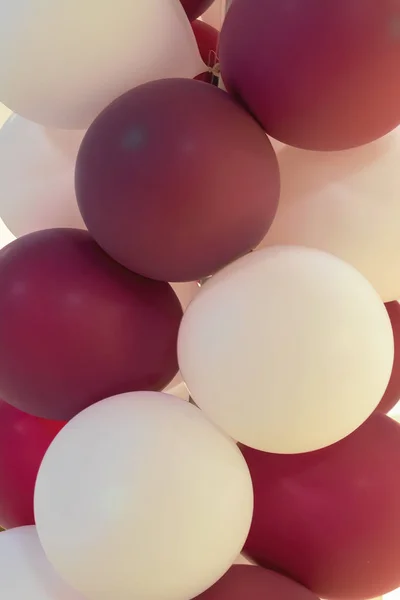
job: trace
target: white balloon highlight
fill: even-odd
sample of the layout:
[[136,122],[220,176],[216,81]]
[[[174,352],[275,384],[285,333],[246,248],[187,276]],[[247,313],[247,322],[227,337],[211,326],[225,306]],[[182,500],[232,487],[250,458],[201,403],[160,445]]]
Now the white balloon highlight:
[[193,32],[180,3],[176,0],[73,0],[67,2],[55,0],[0,0],[0,56],[5,57],[0,63],[0,100],[12,110],[29,119],[50,127],[82,129],[88,127],[97,114],[119,95],[140,84],[156,79],[172,77],[194,77],[204,70]]
[[57,227],[73,227],[86,229],[80,214],[75,196],[74,181],[75,160],[84,132],[82,131],[48,130],[41,126],[13,114],[0,130],[0,217],[11,232],[17,237],[42,229]]
[[11,529],[0,533],[0,577],[1,597],[5,600],[85,600],[81,594],[67,586],[56,573],[46,557],[40,544],[35,526],[28,526]]
[[286,244],[313,247],[332,253],[353,265],[371,282],[385,302],[400,298],[400,126],[387,136],[367,146],[341,152],[322,153],[298,150],[287,146],[278,153],[282,184],[280,201],[276,217],[261,247]]
[[210,586],[224,574],[237,558],[245,541],[251,521],[253,504],[251,479],[245,462],[237,446],[214,426],[197,408],[179,399],[161,393],[135,392],[110,398],[91,406],[69,422],[52,443],[41,465],[35,489],[35,517],[41,542],[50,561],[65,580],[91,600],[129,600],[136,598],[143,600],[189,600]]
[[276,247],[255,252],[230,265],[207,282],[184,315],[179,334],[178,350],[181,373],[195,402],[214,422],[235,439],[251,447],[274,453],[299,453],[315,450],[331,444],[351,433],[371,414],[380,401],[390,377],[394,354],[392,329],[385,307],[368,281],[351,266],[331,255],[313,249],[290,247]]

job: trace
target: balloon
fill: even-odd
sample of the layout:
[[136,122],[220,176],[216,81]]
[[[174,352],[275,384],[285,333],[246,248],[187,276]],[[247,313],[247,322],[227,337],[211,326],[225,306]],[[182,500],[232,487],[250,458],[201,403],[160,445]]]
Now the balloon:
[[0,130],[0,216],[10,231],[17,237],[37,230],[55,227],[84,227],[77,204],[74,187],[74,171],[77,152],[84,134],[84,131],[63,131],[49,132],[43,127],[17,116],[13,115]]
[[[205,65],[207,65],[209,69],[214,67],[218,61],[217,56],[217,51],[219,35],[219,31],[201,20],[195,20],[192,24],[193,29],[199,49],[201,57]],[[213,75],[208,69],[208,71],[197,76],[196,79],[212,83]]]
[[35,515],[40,539],[48,557],[61,576],[90,600],[130,599],[139,598],[188,600],[209,587],[227,571],[238,555],[245,541],[251,521],[253,501],[251,481],[244,459],[234,442],[225,436],[196,408],[186,402],[161,393],[135,392],[104,400],[82,412],[66,425],[50,447],[41,465],[35,489]]
[[128,268],[147,277],[168,281],[200,280],[248,251],[261,242],[275,215],[279,193],[279,174],[275,152],[261,128],[225,92],[203,82],[185,79],[173,79],[153,82],[132,90],[110,105],[94,122],[84,138],[78,156],[76,171],[76,188],[78,203],[85,223],[92,235],[108,254]]
[[342,150],[371,142],[395,128],[400,123],[400,51],[399,34],[400,4],[392,0],[323,0],[235,0],[227,15],[222,29],[219,52],[222,76],[227,89],[240,99],[271,136],[290,145],[311,150]]
[[31,416],[16,409],[1,400],[0,401],[0,523],[5,529],[34,524],[33,507],[33,497],[35,481],[40,464],[49,445],[64,425],[64,422],[52,421]]
[[199,17],[213,4],[214,0],[180,0],[181,3],[190,21],[193,21]]
[[261,246],[286,244],[314,247],[334,254],[356,267],[374,286],[385,302],[400,298],[400,238],[398,234],[400,227],[400,173],[398,167],[400,159],[400,127],[389,135],[375,143],[353,150],[334,153],[313,153],[285,147],[278,154],[282,184],[282,191],[277,214],[272,226]]
[[251,472],[255,496],[254,517],[245,550],[251,557],[264,566],[280,570],[326,599],[356,599],[377,597],[400,586],[400,522],[398,518],[400,499],[400,487],[398,475],[400,467],[400,425],[385,415],[376,412],[354,433],[335,445],[313,453],[287,456],[263,453],[245,447],[241,448]]
[[0,55],[8,58],[0,63],[0,100],[14,111],[31,120],[50,127],[80,129],[85,129],[103,108],[126,91],[145,82],[166,77],[193,77],[204,70],[190,25],[182,8],[177,0],[98,0],[70,0],[66,3],[52,0],[13,0],[12,4],[7,0],[0,0]]
[[0,532],[0,583],[2,596],[8,600],[85,600],[78,592],[72,589],[57,575],[47,559],[40,544],[35,527],[27,526]]
[[297,247],[277,247],[254,252],[221,271],[205,284],[184,314],[178,337],[178,356],[181,373],[196,404],[223,430],[236,440],[264,451],[287,454],[311,451],[332,444],[350,433],[369,417],[381,399],[389,380],[393,362],[393,335],[387,311],[371,285],[354,268],[331,255],[315,250]]
[[400,399],[400,304],[397,302],[391,302],[385,305],[391,321],[394,338],[394,360],[392,372],[390,380],[382,399],[376,410],[387,413],[395,406]]
[[31,414],[52,419],[67,420],[85,407],[106,397],[110,394],[139,389],[162,389],[177,373],[176,339],[183,310],[170,285],[149,280],[128,271],[110,259],[95,243],[87,232],[73,229],[55,229],[42,231],[19,238],[0,252],[0,396],[14,406]]
[[313,593],[297,583],[281,575],[265,569],[258,567],[242,565],[234,565],[217,583],[195,599],[198,600],[265,600],[269,599],[274,600],[319,600]]

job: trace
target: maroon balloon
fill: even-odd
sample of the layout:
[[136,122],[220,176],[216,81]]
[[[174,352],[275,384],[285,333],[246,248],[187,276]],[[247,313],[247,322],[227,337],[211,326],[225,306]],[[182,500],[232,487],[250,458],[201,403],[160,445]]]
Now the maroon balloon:
[[396,301],[385,304],[392,325],[394,340],[394,360],[392,372],[390,380],[384,395],[376,410],[382,412],[387,413],[396,405],[400,398],[400,304]]
[[178,370],[176,346],[178,329],[182,315],[181,305],[169,284],[146,279],[125,269],[108,257],[91,238],[88,232],[70,229],[54,229],[33,233],[18,239],[3,249],[0,256],[0,396],[15,407],[37,416],[55,419],[69,419],[86,407],[104,398],[123,392],[138,390],[160,390],[170,381]]
[[[199,20],[197,20],[192,23],[192,28],[195,35],[201,57],[204,63],[212,70],[218,62],[217,59],[217,51],[219,36],[219,31],[208,24]],[[212,83],[213,79],[213,73],[209,70],[208,72],[198,75],[195,79]]]
[[285,577],[274,572],[256,566],[240,565],[234,565],[230,569],[219,581],[205,592],[196,597],[196,600],[319,600],[315,594],[297,583]]
[[36,477],[42,460],[50,444],[65,424],[61,422],[37,418],[20,411],[1,400],[0,401],[0,525],[5,529],[34,524],[33,500]]
[[257,246],[269,228],[276,211],[280,185],[277,158],[267,137],[251,117],[225,92],[206,83],[189,79],[163,79],[137,87],[111,103],[92,124],[83,140],[78,156],[76,170],[76,190],[81,213],[90,232],[107,253],[126,267],[147,277],[167,281],[190,281],[204,278]]
[[301,455],[277,455],[265,453],[240,446],[250,470],[254,488],[254,517],[244,551],[259,564],[279,571],[296,580],[324,599],[360,599],[377,597],[400,586],[400,425],[382,413],[375,413],[355,432],[340,442],[322,450]]
[[190,21],[194,20],[201,16],[213,4],[214,0],[180,0],[181,3]]
[[230,91],[239,97],[271,136],[289,145],[312,150],[339,150],[358,146],[377,139],[396,127],[400,121],[400,3],[396,0],[235,0],[227,16],[222,29],[219,52],[224,83]]

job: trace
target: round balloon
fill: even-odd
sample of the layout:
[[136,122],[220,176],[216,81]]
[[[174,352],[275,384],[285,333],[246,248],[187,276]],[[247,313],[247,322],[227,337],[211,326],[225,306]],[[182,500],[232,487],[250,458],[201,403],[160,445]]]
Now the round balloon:
[[192,21],[199,17],[213,4],[214,0],[180,0],[181,3],[189,19]]
[[12,405],[31,414],[52,419],[69,419],[85,407],[114,393],[144,389],[163,389],[177,372],[176,342],[182,311],[180,303],[169,284],[146,279],[125,269],[113,261],[100,249],[87,232],[73,229],[53,229],[34,233],[16,240],[0,252],[0,396]]
[[13,114],[0,130],[0,216],[10,231],[17,237],[37,230],[55,227],[84,227],[77,203],[74,188],[74,176],[75,162],[79,146],[84,135],[84,131],[52,131]]
[[218,425],[236,440],[264,451],[289,454],[311,451],[331,444],[349,434],[368,418],[380,401],[390,378],[393,361],[393,333],[387,311],[374,289],[354,268],[333,256],[316,250],[297,247],[277,247],[254,252],[223,270],[206,283],[186,311],[180,329],[178,341],[178,354],[181,373],[196,404]]
[[386,304],[386,308],[391,322],[394,338],[394,360],[391,378],[381,401],[376,410],[387,413],[394,408],[394,407],[400,399],[400,305],[397,301]]
[[344,0],[235,0],[223,23],[219,51],[222,75],[226,87],[241,100],[270,135],[286,144],[310,150],[339,150],[359,146],[381,137],[396,127],[400,121],[400,26],[400,4],[392,0],[364,0],[360,2]]
[[144,82],[166,77],[194,77],[204,69],[191,28],[184,11],[177,0],[151,0],[143,1],[121,0],[84,0],[70,0],[66,3],[49,0],[16,0],[11,4],[6,0],[0,0],[0,55],[8,58],[0,63],[0,100],[16,113],[31,120],[50,127],[79,129],[87,127],[102,109],[124,92]]
[[308,152],[286,147],[277,154],[281,173],[282,189],[277,215],[261,246],[287,244],[314,247],[334,254],[356,267],[374,286],[385,302],[400,298],[400,238],[398,234],[400,227],[400,173],[398,167],[400,159],[400,127],[383,139],[358,149],[333,153]]
[[400,467],[400,425],[385,415],[376,413],[355,432],[340,442],[317,452],[287,456],[263,453],[246,447],[241,448],[251,472],[255,496],[254,516],[245,551],[261,565],[279,570],[311,589],[321,598],[354,600],[377,597],[400,586],[400,523],[398,517],[400,498],[400,485],[398,475]]
[[262,240],[275,215],[280,187],[277,159],[269,141],[262,130],[248,114],[225,92],[203,82],[185,79],[165,79],[141,86],[124,95],[108,107],[91,125],[81,145],[76,166],[76,192],[83,219],[94,238],[107,253],[126,267],[147,277],[168,281],[186,281],[204,278],[250,250]]
[[33,503],[34,486],[39,467],[47,448],[64,425],[63,422],[53,421],[37,418],[20,411],[0,400],[0,525],[6,529],[34,524]]
[[70,588],[56,573],[43,552],[35,527],[27,526],[0,532],[0,570],[1,592],[4,598],[12,600],[85,600],[80,593]]
[[270,598],[272,600],[320,600],[312,592],[295,582],[277,573],[256,566],[242,565],[234,565],[217,583],[195,599],[198,600],[266,600]]
[[47,452],[40,468],[35,491],[35,514],[39,535],[45,551],[55,568],[68,583],[80,591],[90,600],[100,600],[138,598],[189,600],[215,583],[231,566],[241,550],[247,536],[251,520],[253,503],[251,479],[244,460],[235,443],[218,430],[197,408],[177,398],[160,393],[136,392],[107,399],[83,411],[65,426]]

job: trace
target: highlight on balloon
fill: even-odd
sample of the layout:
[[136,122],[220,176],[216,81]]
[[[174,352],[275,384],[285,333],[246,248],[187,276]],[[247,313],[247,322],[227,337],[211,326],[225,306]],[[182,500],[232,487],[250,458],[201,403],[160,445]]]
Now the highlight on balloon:
[[0,577],[2,598],[13,600],[400,600],[400,3],[391,0],[61,0],[0,0]]

